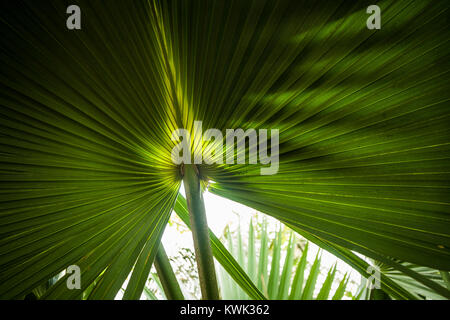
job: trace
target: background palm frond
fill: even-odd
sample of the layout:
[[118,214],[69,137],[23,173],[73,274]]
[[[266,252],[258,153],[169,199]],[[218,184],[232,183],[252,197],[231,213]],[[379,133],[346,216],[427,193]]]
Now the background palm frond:
[[[450,30],[448,1],[375,1],[382,10],[382,30],[366,29],[366,7],[374,2],[289,0],[175,1],[77,1],[82,10],[82,30],[70,31],[65,28],[67,1],[44,1],[19,0],[0,3],[0,206],[0,298],[22,298],[74,263],[82,270],[82,291],[89,289],[89,299],[113,299],[131,273],[125,296],[137,300],[143,291],[166,224],[174,206],[181,183],[180,169],[171,162],[172,131],[177,128],[192,129],[195,120],[202,120],[204,128],[280,129],[280,161],[278,175],[260,176],[261,165],[202,165],[199,172],[212,193],[240,202],[276,218],[300,234],[309,236],[348,258],[352,250],[406,272],[449,297],[448,290],[401,266],[396,260],[445,271],[450,271],[450,167],[449,110]],[[47,299],[83,299],[79,291],[66,290],[65,275],[42,296]]]
[[[248,242],[245,246],[242,240],[243,236],[239,228],[235,233],[227,232],[225,240],[228,244],[228,250],[233,253],[240,265],[246,270],[253,282],[258,284],[258,289],[270,299],[283,300],[308,300],[315,299],[322,300],[333,299],[340,300],[344,295],[348,281],[347,274],[343,275],[341,280],[337,282],[336,288],[332,288],[336,274],[336,265],[332,266],[327,272],[325,280],[321,283],[317,282],[321,269],[321,255],[319,251],[312,262],[307,261],[308,249],[308,241],[303,248],[299,256],[295,258],[298,242],[291,230],[288,235],[287,245],[284,258],[281,257],[282,245],[282,238],[287,234],[280,228],[270,239],[267,229],[267,223],[264,219],[261,227],[258,231],[259,245],[259,256],[255,254],[255,245],[258,241],[255,236],[256,231],[251,221],[249,227]],[[249,299],[248,295],[240,288],[223,267],[219,267],[220,283],[222,298],[231,300],[242,299]]]

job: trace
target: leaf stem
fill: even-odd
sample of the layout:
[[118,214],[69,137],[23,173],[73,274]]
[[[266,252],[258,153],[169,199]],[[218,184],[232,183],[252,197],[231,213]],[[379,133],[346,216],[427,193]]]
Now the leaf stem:
[[159,278],[161,282],[165,294],[168,300],[184,300],[184,297],[180,288],[178,282],[171,266],[168,258],[164,248],[161,243],[157,252],[154,264]]
[[190,218],[197,264],[202,295],[202,298],[206,300],[216,300],[220,299],[214,263],[210,241],[205,209],[203,197],[200,186],[200,181],[198,175],[198,170],[195,165],[189,164],[184,166],[184,175],[183,179],[188,209]]

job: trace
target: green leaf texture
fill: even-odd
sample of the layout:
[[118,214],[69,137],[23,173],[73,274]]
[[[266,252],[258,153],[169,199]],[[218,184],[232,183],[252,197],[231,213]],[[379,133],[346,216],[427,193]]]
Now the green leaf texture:
[[[276,218],[297,230],[376,259],[384,256],[444,271],[450,271],[450,170],[449,107],[450,33],[449,4],[445,1],[302,1],[298,0],[162,1],[76,1],[82,12],[82,30],[68,31],[66,25],[68,1],[44,1],[19,0],[0,3],[0,206],[0,298],[21,298],[74,263],[82,269],[82,290],[90,288],[89,299],[113,299],[131,272],[127,298],[140,297],[166,224],[175,202],[181,181],[180,169],[171,162],[172,132],[179,127],[192,130],[195,119],[203,121],[203,128],[280,129],[279,171],[276,175],[260,176],[261,165],[202,165],[199,169],[211,192],[247,205]],[[50,299],[81,299],[81,292],[67,290],[64,276],[44,296]],[[367,30],[367,5],[378,3],[382,13],[382,30]]]

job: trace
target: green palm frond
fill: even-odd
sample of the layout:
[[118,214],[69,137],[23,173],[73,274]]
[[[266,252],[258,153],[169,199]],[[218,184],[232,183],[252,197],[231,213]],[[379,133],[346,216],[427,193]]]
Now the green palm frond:
[[[383,263],[375,262],[375,264],[379,267],[381,272],[410,292],[413,293],[422,298],[431,299],[438,299],[449,298],[445,296],[445,291],[434,290],[409,275],[408,274]],[[437,270],[404,262],[402,263],[398,262],[405,268],[407,268],[423,277],[429,281],[431,281],[442,287],[446,287],[444,278],[443,280],[438,269]]]
[[171,266],[170,262],[162,244],[161,243],[156,256],[154,264],[157,271],[158,278],[159,278],[163,287],[167,299],[172,300],[184,300],[184,296],[176,278],[176,276]]
[[[252,281],[254,276],[250,277],[246,272],[236,260],[230,252],[226,248],[212,231],[209,229],[209,235],[213,254],[215,258],[227,272],[249,297],[255,300],[263,300],[267,298],[264,295]],[[189,213],[187,207],[186,199],[180,194],[178,197],[174,210],[183,222],[190,228],[191,226],[189,219]]]
[[[250,255],[249,250],[255,242],[251,235],[254,228],[250,221],[248,242],[245,247],[240,239],[243,237],[239,227],[234,236],[228,231],[226,235],[229,251],[236,256],[248,257],[246,258],[238,259],[240,265],[250,273],[250,269],[255,265],[255,260],[259,264],[266,264],[270,260],[269,272],[260,274],[256,277],[261,280],[257,288],[266,295],[270,299],[287,300],[311,300],[313,299],[324,300],[331,298],[339,300],[343,298],[348,281],[347,274],[342,278],[337,289],[332,290],[332,284],[335,278],[336,272],[336,267],[335,265],[330,268],[323,284],[316,282],[320,273],[321,259],[319,251],[307,271],[308,242],[297,260],[295,259],[296,241],[295,237],[292,231],[290,232],[286,250],[286,254],[283,261],[280,256],[281,247],[281,240],[283,236],[283,232],[281,228],[276,232],[269,247],[267,241],[269,238],[266,222],[263,221],[259,235],[260,239],[259,249],[261,249],[257,259],[255,255]],[[219,267],[222,298],[231,300],[238,299],[249,299],[248,295],[242,290],[223,267]],[[314,295],[316,289],[320,291]],[[251,279],[255,282],[255,276]]]
[[[352,255],[354,251],[389,265],[444,296],[450,295],[446,288],[393,260],[444,271],[450,271],[450,165],[449,89],[448,74],[450,70],[449,7],[447,1],[375,1],[382,10],[382,30],[366,29],[366,9],[373,1],[300,1],[296,0],[166,1],[77,1],[82,11],[82,30],[70,31],[65,27],[67,1],[44,1],[19,0],[0,3],[0,205],[0,299],[23,298],[71,265],[81,267],[82,291],[66,289],[67,273],[41,296],[48,299],[81,299],[88,290],[88,299],[113,299],[130,275],[124,297],[137,300],[142,294],[166,224],[175,205],[183,174],[171,159],[171,133],[178,128],[193,129],[195,119],[203,121],[203,128],[278,129],[280,133],[279,168],[277,175],[260,175],[261,165],[238,165],[222,164],[198,166],[201,185],[213,193],[241,203],[272,216],[304,236],[312,238],[351,261],[363,272],[363,264]],[[255,286],[275,293],[276,274],[270,278],[268,261],[263,260],[249,264],[248,276],[234,276],[256,296],[258,292],[245,279],[261,274],[266,282],[255,278]],[[406,298],[412,296],[393,283],[383,291]],[[193,153],[209,148],[193,140]],[[285,285],[280,296],[287,296]]]

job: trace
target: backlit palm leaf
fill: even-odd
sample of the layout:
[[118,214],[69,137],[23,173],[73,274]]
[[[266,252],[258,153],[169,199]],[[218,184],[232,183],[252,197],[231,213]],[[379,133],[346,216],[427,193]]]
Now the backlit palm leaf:
[[[82,10],[82,30],[70,31],[65,27],[66,1],[3,1],[0,6],[0,144],[1,179],[0,194],[0,298],[20,298],[74,263],[82,269],[82,289],[92,288],[88,298],[114,298],[128,275],[132,272],[126,297],[140,297],[166,223],[174,205],[181,182],[180,170],[171,162],[171,132],[177,128],[192,129],[194,120],[202,120],[204,128],[280,129],[280,164],[278,175],[260,176],[260,165],[232,165],[200,166],[201,177],[211,180],[210,191],[272,215],[299,232],[308,233],[328,243],[356,251],[378,260],[381,255],[441,270],[450,270],[449,175],[449,34],[448,3],[444,1],[379,1],[382,12],[382,30],[367,30],[365,9],[372,2],[328,1],[107,1],[77,1]],[[67,290],[64,277],[45,294],[47,298],[81,298],[80,292]]]

